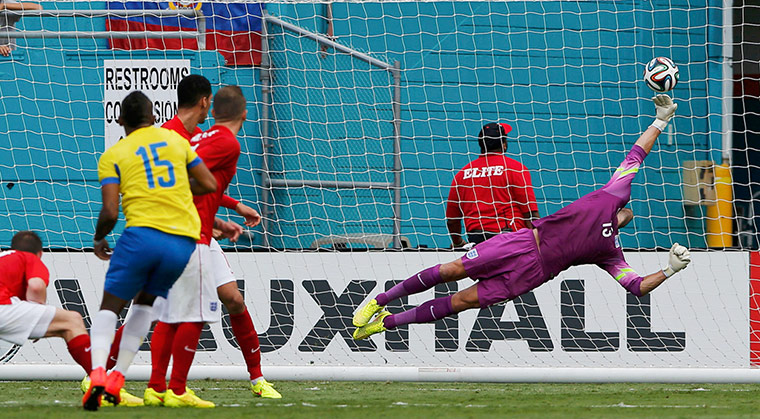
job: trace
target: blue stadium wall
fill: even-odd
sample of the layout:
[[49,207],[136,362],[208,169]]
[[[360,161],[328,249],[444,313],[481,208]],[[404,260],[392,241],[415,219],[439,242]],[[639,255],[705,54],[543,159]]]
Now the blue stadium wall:
[[[683,84],[673,93],[680,105],[674,143],[660,142],[635,181],[631,206],[638,217],[623,237],[624,247],[668,247],[674,240],[696,247],[705,246],[700,208],[683,208],[680,168],[684,160],[720,159],[720,80],[721,62],[720,2],[671,1],[621,2],[483,2],[333,3],[334,31],[339,41],[387,60],[402,62],[402,151],[403,179],[402,232],[415,246],[448,247],[443,213],[449,184],[454,172],[478,154],[474,138],[483,122],[506,121],[514,126],[509,153],[531,169],[541,214],[548,214],[604,183],[652,117],[651,92],[639,82],[642,62],[663,54],[679,63]],[[7,243],[14,231],[29,228],[46,232],[44,240],[53,247],[89,247],[100,198],[97,186],[96,161],[103,147],[102,60],[112,58],[186,58],[216,85],[233,83],[248,87],[249,119],[242,131],[244,156],[232,194],[256,203],[261,151],[258,120],[261,99],[257,69],[226,67],[216,52],[113,52],[100,40],[27,40],[11,59],[0,58],[0,191],[0,243]],[[294,210],[277,217],[275,247],[303,247],[320,235],[340,230],[328,221],[293,223]],[[324,31],[322,4],[268,4],[269,13],[317,31]],[[103,19],[41,19],[45,29],[103,30]],[[325,203],[292,202],[293,207],[313,205],[300,213],[320,214],[326,206],[339,206],[341,197],[324,194]],[[40,20],[26,19],[17,25],[28,30],[40,30]],[[104,2],[76,2],[76,8],[104,9]],[[72,2],[45,2],[45,8],[72,8]],[[390,233],[390,222],[378,228]],[[654,11],[668,6],[668,14]]]

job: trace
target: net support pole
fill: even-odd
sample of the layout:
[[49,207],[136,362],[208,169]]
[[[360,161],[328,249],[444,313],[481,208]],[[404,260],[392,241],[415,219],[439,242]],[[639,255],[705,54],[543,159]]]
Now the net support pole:
[[400,231],[401,217],[401,114],[401,110],[400,106],[401,100],[401,88],[400,65],[400,61],[395,61],[391,71],[394,85],[393,92],[393,133],[394,139],[393,143],[394,165],[393,169],[394,173],[394,179],[393,183],[394,193],[393,212],[394,216],[393,225],[393,249],[401,249]]
[[[393,217],[392,248],[401,249],[402,245],[400,235],[401,209],[401,151],[400,142],[401,114],[400,103],[401,97],[400,62],[396,61],[391,65],[361,52],[340,44],[329,38],[282,20],[264,11],[262,17],[262,61],[261,72],[263,108],[262,113],[262,139],[264,147],[263,153],[262,184],[264,189],[262,195],[262,208],[263,243],[265,247],[269,247],[269,216],[274,212],[269,210],[269,203],[272,198],[272,188],[276,186],[285,187],[302,187],[352,189],[393,189]],[[393,76],[392,104],[393,120],[393,151],[394,161],[393,168],[394,178],[393,182],[360,182],[298,179],[271,179],[267,160],[272,146],[269,134],[269,117],[272,106],[271,100],[272,78],[266,27],[267,22],[345,54],[388,72]]]
[[196,23],[197,27],[197,42],[199,51],[206,50],[206,19],[202,12],[198,10],[195,16],[197,21]]
[[733,146],[733,140],[732,136],[733,128],[733,68],[732,64],[733,50],[733,0],[723,0],[723,25],[722,32],[723,38],[722,59],[722,137],[722,164],[731,166],[731,154]]
[[260,78],[262,85],[262,105],[261,116],[262,164],[261,182],[262,188],[260,209],[262,218],[262,246],[268,248],[270,243],[269,238],[269,217],[271,213],[269,207],[271,199],[271,187],[269,175],[269,159],[271,147],[270,128],[271,88],[271,63],[266,22],[267,11],[263,11],[262,34],[262,57],[260,69]]

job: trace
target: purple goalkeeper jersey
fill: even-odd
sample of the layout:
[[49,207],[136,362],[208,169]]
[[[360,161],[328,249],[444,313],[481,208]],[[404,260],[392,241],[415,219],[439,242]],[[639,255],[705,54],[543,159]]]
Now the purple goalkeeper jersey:
[[642,279],[625,261],[618,236],[617,212],[629,202],[632,181],[647,154],[639,145],[635,144],[609,182],[602,188],[586,195],[555,213],[533,222],[539,237],[539,250],[542,257],[544,273],[547,281],[571,266],[586,264],[595,264],[605,270],[629,291],[636,295],[641,296],[640,285]]

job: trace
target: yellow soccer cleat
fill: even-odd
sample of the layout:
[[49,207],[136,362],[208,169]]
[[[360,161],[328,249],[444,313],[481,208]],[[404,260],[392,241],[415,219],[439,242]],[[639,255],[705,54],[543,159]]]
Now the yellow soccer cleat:
[[[127,407],[140,407],[145,405],[143,399],[129,393],[126,389],[122,388],[120,391],[120,401],[118,406]],[[106,407],[113,406],[113,404],[104,399],[101,402],[101,407]]]
[[87,392],[88,388],[89,388],[90,380],[89,376],[85,376],[81,382],[80,384],[80,388],[83,394]]
[[353,325],[357,327],[361,327],[367,325],[375,314],[380,311],[384,309],[384,307],[379,306],[376,300],[372,299],[365,305],[357,310],[353,317]]
[[262,378],[255,383],[251,383],[251,390],[254,396],[264,398],[279,399],[283,397],[278,391],[274,389],[274,386],[263,378]]
[[144,392],[143,402],[145,406],[164,406],[164,399],[167,392],[158,392],[151,388],[147,388]]
[[383,321],[383,319],[391,314],[390,312],[386,311],[381,311],[375,318],[372,322],[364,326],[357,328],[354,332],[352,337],[356,340],[360,340],[365,339],[372,335],[386,331]]
[[144,391],[144,395],[143,400],[145,406],[164,406],[164,399],[167,392],[158,392],[153,389],[149,387]]
[[[147,405],[142,399],[129,393],[123,387],[120,391],[120,395],[121,401],[118,406],[131,407],[135,407]],[[87,375],[80,383],[80,387],[83,393],[86,393],[87,389],[89,388],[90,380]],[[108,400],[101,399],[100,407],[110,407],[114,405],[107,401]]]
[[203,400],[194,394],[187,391],[181,395],[176,395],[171,389],[167,389],[164,399],[164,406],[173,408],[182,407],[207,408],[214,408],[215,404],[209,401]]

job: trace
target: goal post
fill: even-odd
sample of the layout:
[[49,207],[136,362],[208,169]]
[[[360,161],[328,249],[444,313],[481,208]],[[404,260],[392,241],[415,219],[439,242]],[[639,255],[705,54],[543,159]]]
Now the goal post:
[[[230,83],[241,86],[247,98],[249,118],[239,135],[242,153],[229,195],[261,210],[265,221],[237,243],[222,242],[260,336],[264,374],[272,379],[540,382],[758,382],[760,359],[760,255],[754,225],[757,160],[745,137],[757,131],[751,119],[733,108],[734,77],[741,63],[731,53],[734,3],[722,1],[655,0],[626,2],[579,1],[267,3],[259,12],[246,1],[247,13],[235,17],[248,25],[248,43],[240,50],[221,41],[239,35],[222,28],[231,18],[214,15],[221,2],[117,2],[85,2],[44,2],[44,12],[24,12],[8,36],[16,46],[9,57],[0,57],[0,246],[7,246],[13,233],[27,228],[40,232],[49,251],[42,258],[50,270],[49,303],[82,313],[87,326],[100,301],[107,264],[96,259],[89,248],[100,202],[96,163],[109,141],[118,141],[114,104],[137,85],[124,83],[123,74],[156,74],[157,86],[146,90],[164,121],[176,110],[172,97],[177,76],[192,73],[206,75],[215,90]],[[486,122],[512,124],[507,155],[523,163],[531,173],[540,214],[546,216],[605,183],[654,115],[650,92],[642,81],[643,65],[656,56],[669,56],[680,67],[681,81],[671,94],[679,105],[678,114],[646,160],[635,181],[630,207],[637,217],[620,235],[628,263],[642,275],[665,265],[669,246],[676,241],[692,249],[693,263],[646,298],[631,296],[596,266],[573,267],[537,289],[507,303],[468,312],[430,324],[405,326],[359,342],[352,340],[351,313],[365,301],[424,268],[463,256],[451,247],[444,213],[453,174],[478,155],[477,133]],[[46,339],[16,347],[0,343],[0,379],[76,379],[82,376],[60,339]],[[191,378],[248,378],[226,312],[221,321],[204,329]],[[474,284],[468,279],[395,302],[388,308],[395,313]],[[105,19],[137,20],[147,16],[162,30],[105,32]],[[733,199],[715,193],[717,166],[725,162],[732,174],[747,172],[747,178],[729,186]],[[147,378],[150,356],[142,349],[128,373],[130,380]],[[122,36],[152,44],[148,49],[113,49],[107,40]],[[708,220],[737,219],[735,229],[711,231]],[[150,40],[194,44],[179,50],[156,49]],[[732,247],[709,248],[709,237],[727,237]],[[254,65],[239,65],[229,57],[241,52],[253,58]],[[717,203],[727,204],[736,214],[713,213]],[[171,16],[180,16],[184,30],[170,30]],[[109,240],[113,245],[123,228],[123,219]],[[220,215],[241,222],[236,214],[223,210]]]

